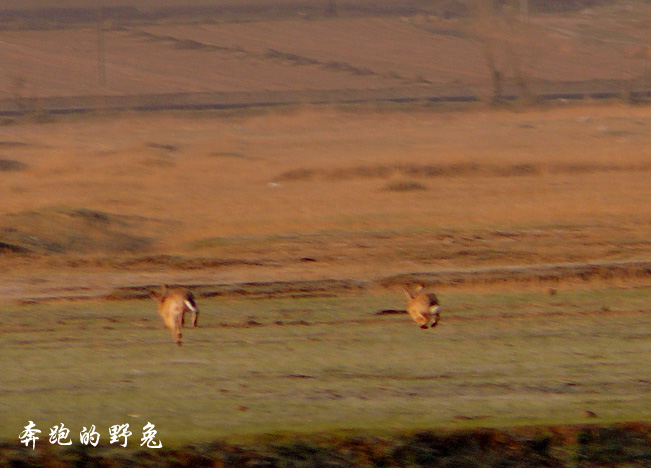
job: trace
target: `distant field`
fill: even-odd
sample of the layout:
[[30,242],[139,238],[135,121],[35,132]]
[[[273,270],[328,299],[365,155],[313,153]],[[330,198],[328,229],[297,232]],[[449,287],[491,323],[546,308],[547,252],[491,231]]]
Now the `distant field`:
[[[268,8],[279,5],[289,9],[296,10],[302,7],[315,7],[320,6],[324,9],[328,1],[320,0],[189,0],[180,5],[178,1],[170,0],[102,0],[92,7],[96,8],[116,8],[120,7],[131,8],[146,12],[161,9],[167,9],[173,11],[199,9],[207,7],[220,8],[227,8],[240,7],[243,11],[250,10],[254,11],[258,8]],[[29,9],[34,10],[52,8],[54,5],[48,5],[41,0],[6,0],[2,6],[7,9]],[[365,6],[372,5],[396,6],[402,3],[396,0],[338,0],[338,4],[348,8],[356,4]],[[60,0],[55,6],[60,9],[89,8],[88,3],[83,0]]]
[[280,17],[259,15],[243,21],[228,17],[157,20],[124,24],[108,21],[99,28],[93,23],[62,27],[55,24],[38,28],[8,27],[0,33],[0,58],[7,73],[0,74],[0,110],[36,111],[57,106],[38,99],[85,97],[77,107],[101,107],[102,101],[87,96],[134,96],[182,94],[223,93],[224,104],[234,94],[239,102],[264,102],[282,92],[300,93],[284,99],[289,102],[318,100],[324,92],[330,101],[391,98],[434,97],[451,93],[487,100],[494,94],[493,71],[500,73],[505,95],[516,95],[578,92],[582,94],[598,93],[604,87],[610,93],[649,92],[649,32],[645,22],[650,12],[641,5],[634,10],[604,7],[589,14],[571,13],[533,16],[527,25],[514,25],[503,19],[447,18],[436,9],[388,14],[300,15],[300,11]]
[[248,300],[201,300],[201,329],[185,329],[183,347],[174,346],[155,313],[153,301],[49,304],[4,308],[0,363],[3,370],[0,437],[13,441],[31,419],[44,431],[62,422],[75,434],[84,426],[95,425],[106,437],[108,425],[129,423],[136,433],[147,421],[154,423],[165,446],[281,431],[307,433],[353,429],[361,431],[400,431],[429,428],[499,427],[544,424],[649,420],[651,404],[648,379],[650,326],[649,307],[650,289],[602,289],[586,292],[560,292],[554,296],[538,293],[440,293],[444,313],[440,327],[423,332],[406,315],[376,316],[377,310],[404,306],[400,295],[355,296],[339,298]]

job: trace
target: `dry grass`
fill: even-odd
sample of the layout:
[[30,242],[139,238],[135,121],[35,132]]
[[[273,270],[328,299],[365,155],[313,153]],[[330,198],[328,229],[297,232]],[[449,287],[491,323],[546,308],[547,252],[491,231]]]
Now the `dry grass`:
[[[482,111],[477,113],[421,111],[410,114],[396,110],[378,114],[327,109],[297,109],[285,112],[226,118],[216,114],[123,115],[112,118],[63,118],[45,127],[28,123],[12,126],[13,138],[29,146],[14,149],[11,156],[30,166],[19,174],[3,173],[3,214],[40,209],[44,204],[177,220],[197,235],[206,226],[205,237],[286,232],[312,232],[339,227],[338,219],[364,215],[381,206],[383,228],[428,223],[408,221],[416,211],[437,226],[562,224],[568,219],[577,224],[622,221],[623,225],[648,222],[649,117],[646,108],[607,106],[520,112]],[[404,199],[370,189],[379,186],[372,173],[385,174],[402,167],[414,168],[430,179],[427,169],[449,168],[435,181],[436,188],[417,208]],[[337,180],[286,184],[283,177],[306,166],[314,173],[324,172]],[[215,152],[243,154],[246,158],[211,158]],[[180,248],[184,236],[175,229],[174,238]],[[138,121],[139,132],[127,131]],[[354,203],[349,203],[351,194],[357,194]],[[522,128],[523,121],[534,127]]]
[[[468,110],[409,105],[376,109],[364,107],[298,107],[266,111],[132,114],[58,117],[47,125],[23,119],[11,125],[10,158],[26,165],[21,171],[0,171],[0,232],[4,243],[43,252],[38,246],[57,245],[60,255],[26,261],[3,255],[10,268],[5,275],[20,280],[40,268],[53,282],[70,267],[85,268],[93,279],[136,256],[179,255],[179,264],[216,265],[190,275],[140,264],[162,282],[232,282],[353,277],[365,279],[416,271],[516,264],[648,260],[650,253],[651,194],[648,184],[651,141],[649,109],[615,104],[512,111],[477,108]],[[396,177],[426,185],[427,190],[405,191],[383,190]],[[90,219],[73,213],[96,213],[100,217]]]
[[395,192],[399,192],[422,191],[427,190],[427,186],[420,182],[411,180],[396,180],[387,183],[383,189],[389,191]]

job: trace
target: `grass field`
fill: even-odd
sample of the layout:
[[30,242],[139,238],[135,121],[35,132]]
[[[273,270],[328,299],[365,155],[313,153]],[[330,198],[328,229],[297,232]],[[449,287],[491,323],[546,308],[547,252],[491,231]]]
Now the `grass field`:
[[543,293],[484,293],[452,292],[439,295],[443,306],[443,320],[438,328],[423,332],[405,315],[375,315],[379,309],[403,307],[403,298],[394,295],[352,296],[333,298],[242,300],[225,299],[199,300],[201,328],[184,331],[185,346],[175,347],[154,312],[154,301],[96,302],[41,304],[4,309],[1,345],[2,390],[0,438],[14,440],[31,419],[45,433],[56,424],[64,423],[76,438],[82,426],[95,425],[105,438],[111,425],[129,423],[139,441],[138,430],[148,422],[154,422],[165,447],[226,437],[232,440],[261,433],[290,432],[312,433],[352,429],[366,433],[438,428],[498,427],[585,422],[649,421],[651,398],[648,370],[651,329],[648,306],[650,288],[602,289],[587,291],[562,291],[555,295]]

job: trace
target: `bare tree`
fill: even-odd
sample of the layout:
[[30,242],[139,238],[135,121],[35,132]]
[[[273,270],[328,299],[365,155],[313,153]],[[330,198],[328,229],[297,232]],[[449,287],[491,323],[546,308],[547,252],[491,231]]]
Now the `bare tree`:
[[527,22],[528,22],[529,18],[529,0],[520,0],[520,16],[522,21]]
[[536,42],[545,43],[538,38],[538,32],[529,21],[528,0],[474,0],[475,24],[474,28],[488,68],[491,81],[491,102],[496,103],[504,101],[506,85],[513,85],[518,91],[518,98],[530,101],[535,99],[531,84],[532,79],[531,72],[542,50]]
[[326,16],[337,16],[338,14],[336,0],[328,0],[328,5],[325,12]]
[[497,18],[495,12],[496,6],[492,0],[475,0],[474,10],[475,16],[475,29],[478,36],[478,40],[488,68],[491,81],[491,95],[490,99],[493,104],[499,103],[503,99],[504,83],[504,76],[502,60],[498,55],[500,44],[501,35],[496,33],[496,26]]

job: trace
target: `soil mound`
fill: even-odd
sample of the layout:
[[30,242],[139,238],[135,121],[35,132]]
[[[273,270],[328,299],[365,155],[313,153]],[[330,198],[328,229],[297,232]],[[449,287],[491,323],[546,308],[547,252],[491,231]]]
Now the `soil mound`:
[[81,208],[60,208],[56,207],[38,211],[31,211],[8,215],[0,219],[0,252],[29,253],[99,253],[140,252],[149,248],[152,242],[151,238],[135,233],[142,232],[142,224],[151,224],[151,220],[136,217],[119,215]]

